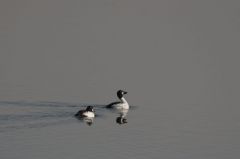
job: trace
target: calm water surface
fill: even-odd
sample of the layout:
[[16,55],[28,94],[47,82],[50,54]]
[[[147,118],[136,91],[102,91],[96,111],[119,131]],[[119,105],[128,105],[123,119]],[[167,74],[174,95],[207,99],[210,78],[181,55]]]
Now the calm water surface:
[[15,158],[75,158],[83,156],[87,158],[123,158],[127,157],[134,158],[159,158],[160,156],[164,158],[216,158],[232,158],[239,154],[239,135],[240,129],[239,122],[239,117],[235,116],[236,112],[225,112],[221,114],[216,114],[214,110],[205,110],[196,106],[177,108],[180,106],[169,108],[164,107],[136,106],[130,109],[126,117],[128,122],[125,124],[118,124],[115,119],[120,116],[118,112],[108,110],[99,105],[95,107],[97,115],[90,127],[87,123],[72,117],[78,110],[84,108],[85,104],[54,102],[5,102],[0,103],[1,114],[0,115],[1,122],[0,131],[1,147],[0,145],[1,156],[6,159]]

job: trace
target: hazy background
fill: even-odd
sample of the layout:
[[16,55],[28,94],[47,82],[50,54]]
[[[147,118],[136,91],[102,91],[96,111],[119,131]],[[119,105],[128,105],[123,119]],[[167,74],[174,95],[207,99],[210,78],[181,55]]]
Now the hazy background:
[[[240,0],[184,0],[180,1],[176,0],[146,1],[140,0],[22,0],[1,0],[0,7],[0,101],[47,101],[70,102],[103,104],[111,102],[115,97],[116,90],[123,89],[129,92],[127,99],[133,105],[139,106],[141,112],[139,118],[144,119],[154,116],[152,121],[159,122],[158,117],[160,113],[168,118],[166,125],[178,126],[189,121],[194,121],[190,125],[195,129],[200,124],[204,124],[198,128],[200,135],[197,141],[212,141],[216,150],[212,155],[217,154],[221,157],[239,157],[238,153],[240,142],[240,119],[239,115],[240,77],[239,69],[240,49]],[[208,134],[200,133],[203,128],[215,130]],[[218,138],[211,139],[220,131],[227,132]],[[184,138],[181,142],[192,141],[192,138]],[[209,147],[203,142],[202,146],[208,151]],[[149,137],[154,134],[148,132]],[[196,155],[199,150],[196,146]],[[187,131],[183,131],[183,137]],[[220,144],[222,147],[215,147]]]
[[10,0],[1,0],[0,11],[1,18],[0,77],[0,100],[52,100],[77,101],[99,103],[103,103],[112,99],[111,94],[118,89],[125,89],[130,92],[131,100],[138,104],[150,104],[159,99],[160,104],[184,102],[191,104],[202,102],[211,102],[215,103],[221,100],[224,104],[231,105],[235,103],[239,96],[239,84],[240,78],[239,73],[240,29],[239,1],[143,1],[81,0],[59,1],[53,0],[27,0],[18,1]]

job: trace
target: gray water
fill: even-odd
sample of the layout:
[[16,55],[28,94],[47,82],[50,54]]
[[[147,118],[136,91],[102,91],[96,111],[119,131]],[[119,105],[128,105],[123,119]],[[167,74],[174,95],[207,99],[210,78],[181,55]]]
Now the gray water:
[[[240,102],[239,98],[240,94],[239,54],[240,50],[240,29],[239,1],[230,0],[226,1],[167,1],[146,1],[138,0],[128,1],[106,0],[70,0],[66,1],[54,0],[29,1],[25,0],[1,0],[0,5],[0,152],[0,159],[13,159],[17,158],[32,159],[53,159],[96,158],[100,159],[113,158],[147,158],[180,159],[192,158],[197,159],[235,159],[240,157]],[[116,119],[120,116],[119,112],[106,110],[103,106],[116,100],[116,92],[119,88],[128,91],[126,98],[132,107],[127,114],[127,124],[117,124]],[[88,125],[86,121],[75,118],[74,114],[80,109],[84,109],[88,105],[94,105],[97,115],[92,124]]]

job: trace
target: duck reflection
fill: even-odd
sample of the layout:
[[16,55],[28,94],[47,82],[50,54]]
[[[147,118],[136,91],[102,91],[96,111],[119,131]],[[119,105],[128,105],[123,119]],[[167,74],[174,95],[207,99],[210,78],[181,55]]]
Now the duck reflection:
[[126,115],[127,117],[128,109],[120,109],[118,110],[117,111],[119,115],[116,119],[116,123],[122,125],[120,124],[124,124],[128,123],[127,120]]
[[94,118],[90,117],[85,117],[82,119],[87,125],[91,126],[93,124]]
[[85,123],[90,126],[93,124],[94,120],[94,118],[92,117],[79,117],[75,116],[77,119]]

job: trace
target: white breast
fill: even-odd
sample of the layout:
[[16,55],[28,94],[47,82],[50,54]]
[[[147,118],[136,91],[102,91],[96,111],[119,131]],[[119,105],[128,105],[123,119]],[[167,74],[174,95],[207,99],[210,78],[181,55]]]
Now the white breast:
[[85,113],[84,111],[83,116],[90,117],[95,117],[95,114],[93,112],[88,111],[86,112]]
[[121,103],[117,104],[112,107],[115,107],[117,109],[129,109],[129,105],[125,98],[122,97],[120,100],[121,100]]

